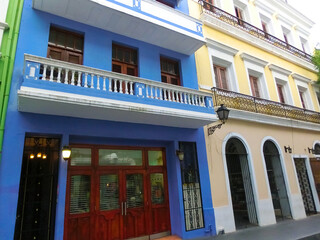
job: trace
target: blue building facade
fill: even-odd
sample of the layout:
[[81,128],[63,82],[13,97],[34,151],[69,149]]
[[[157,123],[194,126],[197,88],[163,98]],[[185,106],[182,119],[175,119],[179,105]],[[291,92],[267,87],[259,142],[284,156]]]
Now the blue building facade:
[[[216,120],[211,96],[198,91],[194,53],[204,42],[201,23],[188,16],[187,1],[167,1],[135,0],[129,1],[117,0],[61,0],[57,1],[43,0],[25,0],[22,17],[6,122],[0,177],[0,236],[4,239],[127,239],[134,238],[149,239],[172,234],[186,239],[216,234],[211,195],[203,126]],[[61,153],[63,146],[70,146],[72,153],[68,161],[63,160]]]

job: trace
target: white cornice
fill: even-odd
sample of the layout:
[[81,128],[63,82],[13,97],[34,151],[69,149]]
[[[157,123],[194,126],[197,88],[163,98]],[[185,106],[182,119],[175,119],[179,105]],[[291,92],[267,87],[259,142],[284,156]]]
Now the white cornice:
[[214,40],[210,38],[206,38],[207,46],[217,50],[221,51],[230,55],[235,56],[239,51],[240,50],[231,47],[219,42]]
[[281,74],[283,74],[287,76],[289,76],[291,73],[291,71],[285,69],[273,64],[269,64],[268,66],[271,71],[273,71],[277,72]]
[[255,0],[255,4],[261,8],[266,9],[277,9],[277,13],[278,11],[281,15],[285,15],[295,20],[295,22],[299,22],[299,26],[301,23],[305,28],[309,29],[313,28],[312,27],[315,23],[296,9],[291,6],[291,5],[280,0],[267,0],[269,1],[263,0]]
[[312,82],[311,79],[309,79],[303,76],[296,73],[292,73],[291,76],[295,79],[303,82],[308,83]]
[[229,119],[234,119],[253,122],[264,124],[271,125],[286,127],[300,129],[308,130],[316,132],[320,132],[320,124],[290,119],[284,118],[268,115],[240,110],[234,109],[230,109]]
[[204,13],[201,15],[201,19],[204,25],[217,30],[226,34],[232,37],[240,40],[270,53],[276,56],[286,60],[315,73],[316,71],[314,65],[306,60],[296,56],[278,47],[271,44],[252,35],[227,23],[222,21],[217,18],[210,15],[211,14]]
[[263,67],[265,67],[268,63],[268,62],[261,59],[253,56],[249,54],[245,53],[241,53],[240,55],[243,60],[246,61],[259,65]]

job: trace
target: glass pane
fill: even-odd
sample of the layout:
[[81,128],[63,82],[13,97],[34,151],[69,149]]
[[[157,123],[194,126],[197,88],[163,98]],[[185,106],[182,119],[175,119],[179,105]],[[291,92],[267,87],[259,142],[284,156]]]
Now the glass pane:
[[99,165],[104,166],[141,166],[142,164],[142,151],[140,150],[121,150],[103,149],[99,149]]
[[71,166],[90,166],[91,164],[91,149],[83,148],[72,148],[71,151]]
[[113,174],[115,175],[104,175],[100,176],[100,210],[108,210],[119,209],[119,190],[118,175]]
[[85,213],[89,212],[90,200],[90,176],[86,175],[73,175],[75,176],[71,176],[70,191],[70,213],[73,214]]
[[149,166],[162,166],[163,164],[163,160],[162,151],[148,151],[148,156]]
[[151,198],[152,204],[160,204],[164,203],[164,184],[163,173],[152,173],[154,174],[150,174],[151,188]]
[[141,174],[128,174],[130,175],[126,175],[126,196],[127,208],[129,208],[142,207],[144,203],[143,194],[144,194],[143,190],[143,175]]

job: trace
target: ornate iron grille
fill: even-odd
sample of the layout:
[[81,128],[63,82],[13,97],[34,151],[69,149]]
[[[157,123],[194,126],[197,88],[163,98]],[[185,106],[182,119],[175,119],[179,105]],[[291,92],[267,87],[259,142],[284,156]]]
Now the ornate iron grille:
[[181,170],[183,199],[184,205],[185,223],[186,231],[189,231],[197,229],[204,228],[203,210],[202,203],[201,190],[198,163],[196,148],[196,144],[193,142],[179,142],[180,148],[184,153],[184,159],[181,163]]
[[313,111],[281,103],[268,100],[255,97],[239,93],[217,88],[212,88],[214,95],[214,105],[219,106],[223,104],[228,107],[231,108],[253,112],[275,116],[280,117],[310,122],[316,123],[320,124],[320,113]]
[[199,0],[199,2],[202,6],[202,13],[206,13],[219,19],[250,34],[271,44],[284,50],[289,52],[294,55],[298,57],[303,58],[311,63],[312,56],[297,48],[278,38],[252,25],[220,9],[204,0]]

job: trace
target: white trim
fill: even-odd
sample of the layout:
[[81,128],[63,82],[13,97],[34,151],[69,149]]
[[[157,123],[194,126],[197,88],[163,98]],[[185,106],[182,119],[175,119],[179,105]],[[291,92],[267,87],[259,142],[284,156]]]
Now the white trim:
[[204,90],[208,90],[211,91],[212,87],[211,86],[199,84],[199,88]]
[[268,42],[258,38],[248,33],[229,24],[209,14],[204,12],[200,18],[203,22],[203,24],[217,30],[222,32],[232,37],[240,40],[251,45],[268,52],[269,53],[293,63],[297,65],[305,68],[315,73],[317,72],[313,64],[305,59],[298,57],[293,54],[286,51]]
[[268,62],[254,56],[246,53],[241,53],[240,56],[244,61],[247,61],[258,65],[262,67],[267,67],[265,66],[269,63]]
[[[215,220],[216,227],[217,233],[218,235],[218,230],[224,230],[226,234],[227,233],[236,231],[234,219],[233,210],[232,204],[228,204],[227,206],[216,207],[214,208]],[[233,221],[231,220],[232,218],[233,220]]]
[[247,75],[247,79],[251,95],[253,95],[251,88],[250,76],[255,76],[258,80],[258,85],[260,96],[260,98],[269,99],[270,99],[269,91],[268,88],[266,80],[265,73],[264,69],[268,62],[262,60],[251,55],[244,53],[243,53],[239,55],[243,59]]
[[239,51],[238,49],[234,48],[231,47],[215,40],[207,37],[206,39],[205,37],[206,42],[208,47],[215,49],[215,50],[223,52],[229,55],[235,56]]
[[302,121],[291,119],[283,118],[276,116],[269,115],[258,113],[241,110],[235,109],[231,109],[230,113],[229,114],[229,119],[236,119],[246,121],[259,123],[263,124],[279,126],[291,128],[296,129],[300,129],[309,130],[315,132],[320,132],[320,124],[318,124],[310,122]]
[[286,104],[292,105],[294,104],[293,99],[293,97],[289,82],[289,76],[291,73],[291,71],[285,69],[273,64],[269,64],[268,66],[271,71],[273,76],[274,84],[278,98],[279,103],[280,102],[280,98],[277,89],[277,84],[279,84],[283,86],[285,101]]
[[303,82],[307,83],[307,84],[312,82],[312,80],[301,75],[296,73],[291,73],[291,76],[295,79],[300,81]]
[[[260,204],[258,197],[258,192],[256,178],[253,163],[251,156],[252,156],[251,151],[249,145],[245,139],[244,137],[237,133],[232,132],[225,136],[225,137],[223,141],[222,148],[222,155],[225,175],[225,179],[227,188],[228,200],[228,207],[232,209],[233,209],[229,179],[226,156],[226,146],[228,141],[232,138],[236,138],[241,141],[245,148],[247,153],[247,158],[249,169],[252,187],[253,194],[258,222],[259,226],[263,226],[259,224],[265,224],[265,221],[261,219],[263,217],[262,214],[263,213],[262,208],[263,204]],[[232,216],[228,216],[229,218],[229,225],[233,225],[235,230],[235,221],[234,216],[232,210]]]
[[[266,165],[264,155],[263,148],[266,141],[271,141],[276,147],[278,151],[280,160],[281,168],[285,185],[291,214],[294,219],[293,215],[294,216],[297,216],[297,214],[293,208],[293,201],[290,189],[290,186],[288,177],[287,170],[284,159],[282,149],[280,145],[277,141],[276,139],[271,136],[267,136],[262,139],[261,149],[261,154],[263,161],[263,165],[265,178],[268,186],[268,192],[270,195],[270,199],[273,207],[269,180],[268,178]],[[276,222],[276,217],[275,220]]]
[[[217,120],[217,115],[212,112],[213,114],[166,107],[144,104],[98,97],[55,91],[22,86],[18,92],[18,98],[19,102],[18,107],[18,111],[54,115],[76,117],[91,119],[108,120],[113,121],[130,122],[177,127],[196,128],[209,124]],[[126,117],[130,112],[131,118]]]
[[237,81],[237,77],[235,68],[234,57],[238,51],[238,50],[216,41],[212,39],[207,38],[207,44],[209,56],[210,67],[212,75],[212,86],[216,87],[215,76],[213,66],[215,64],[226,68],[226,76],[229,90],[237,92],[239,91],[239,82]]

